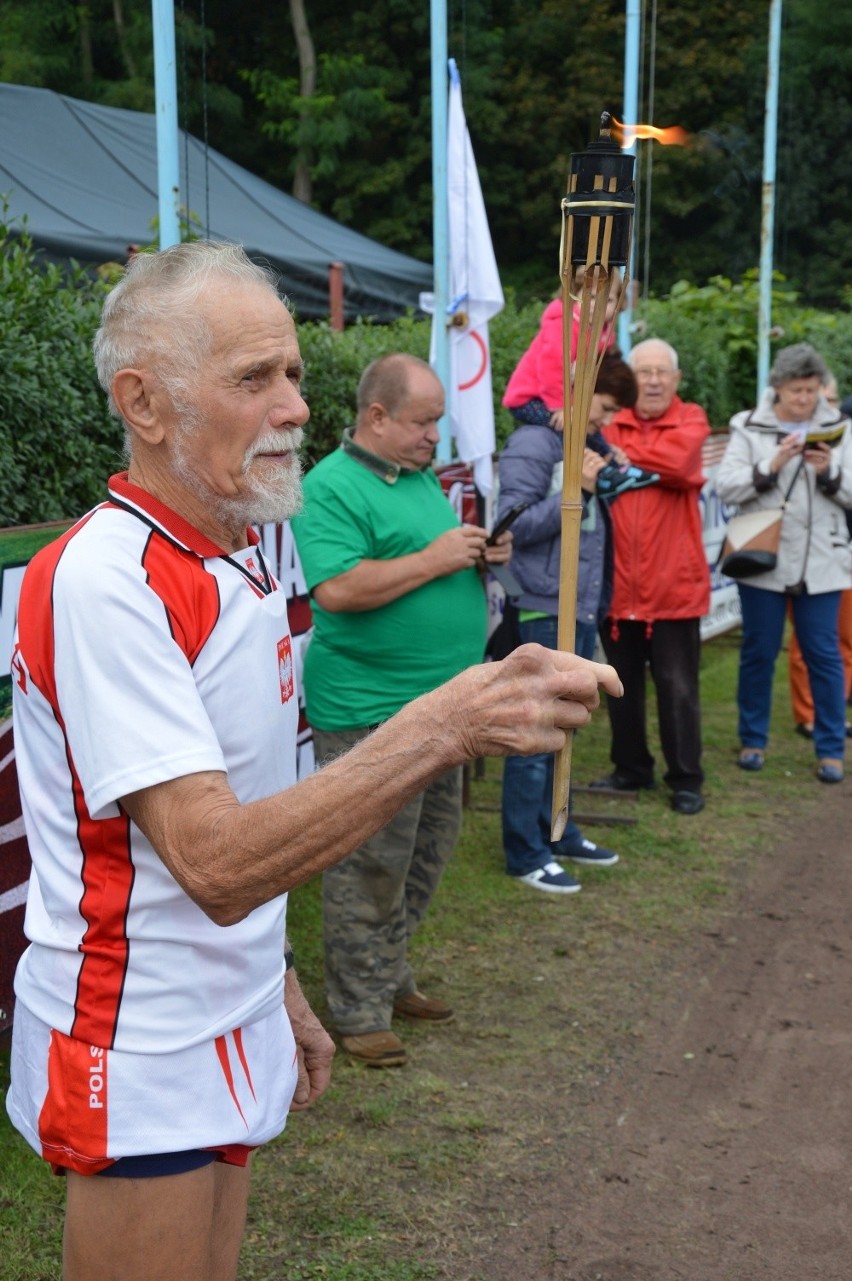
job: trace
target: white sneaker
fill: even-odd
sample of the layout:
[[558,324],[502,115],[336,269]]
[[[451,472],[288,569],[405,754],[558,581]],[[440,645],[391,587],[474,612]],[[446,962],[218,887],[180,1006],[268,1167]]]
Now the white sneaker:
[[550,862],[543,867],[526,874],[512,878],[545,892],[566,894],[578,892],[581,888],[580,883],[563,871],[559,864],[555,862]]

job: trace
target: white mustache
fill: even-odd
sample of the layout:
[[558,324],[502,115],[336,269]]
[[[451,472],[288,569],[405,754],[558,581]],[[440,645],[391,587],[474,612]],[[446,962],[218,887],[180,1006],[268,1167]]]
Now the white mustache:
[[261,454],[277,454],[290,451],[298,451],[302,444],[304,433],[300,427],[288,428],[269,433],[258,440],[246,451],[244,465],[248,466],[255,457]]

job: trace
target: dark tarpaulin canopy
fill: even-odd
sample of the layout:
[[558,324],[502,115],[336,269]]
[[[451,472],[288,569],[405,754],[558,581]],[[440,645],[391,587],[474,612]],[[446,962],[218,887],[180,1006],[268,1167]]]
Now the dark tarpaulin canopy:
[[[97,105],[38,88],[4,84],[0,86],[0,195],[7,199],[11,218],[26,218],[34,243],[55,258],[74,258],[84,264],[125,261],[129,244],[150,244],[155,238],[152,221],[158,214],[155,115]],[[344,301],[347,320],[359,315],[386,321],[418,305],[419,292],[432,290],[432,268],[349,229],[282,192],[184,132],[180,136],[181,201],[201,222],[201,234],[210,238],[241,243],[252,257],[267,260],[279,273],[297,316],[313,317],[329,315],[329,265],[334,262],[344,263]]]

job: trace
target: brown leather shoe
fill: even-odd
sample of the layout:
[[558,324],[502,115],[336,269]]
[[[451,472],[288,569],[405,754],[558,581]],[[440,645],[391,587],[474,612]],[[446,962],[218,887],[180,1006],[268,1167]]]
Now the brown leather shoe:
[[455,1016],[455,1012],[444,1003],[436,999],[427,997],[416,991],[409,994],[396,998],[393,1004],[394,1013],[407,1018],[427,1020],[434,1022],[450,1022]]
[[380,1030],[354,1035],[345,1035],[340,1037],[341,1046],[350,1057],[369,1066],[378,1068],[404,1065],[407,1060],[405,1047],[398,1037],[391,1031]]

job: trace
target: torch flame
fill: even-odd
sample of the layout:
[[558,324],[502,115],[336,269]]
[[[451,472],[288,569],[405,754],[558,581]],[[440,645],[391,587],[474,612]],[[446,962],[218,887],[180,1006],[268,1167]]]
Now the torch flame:
[[687,145],[689,138],[688,132],[679,126],[660,128],[647,124],[624,124],[613,119],[614,130],[617,140],[622,148],[628,148],[637,140],[654,140],[663,145],[675,145],[682,146]]

